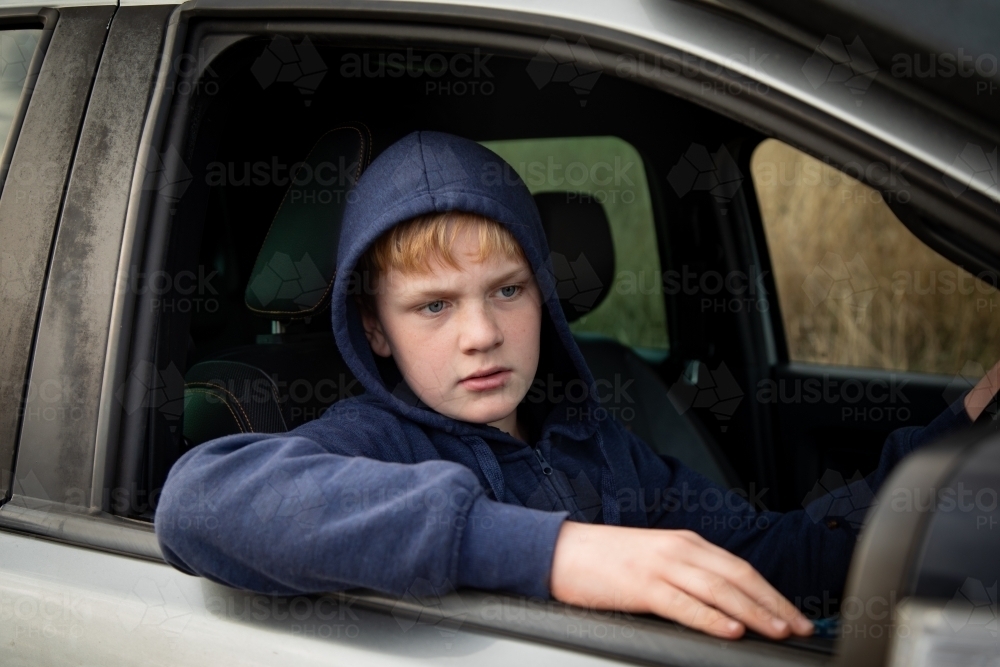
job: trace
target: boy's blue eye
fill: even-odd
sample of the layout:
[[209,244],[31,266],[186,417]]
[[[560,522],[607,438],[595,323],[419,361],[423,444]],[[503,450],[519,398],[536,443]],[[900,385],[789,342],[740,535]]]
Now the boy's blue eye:
[[507,286],[500,289],[500,293],[505,297],[510,297],[514,296],[517,292],[517,286]]
[[443,301],[436,301],[426,306],[429,312],[434,313],[439,313],[443,309],[444,303]]

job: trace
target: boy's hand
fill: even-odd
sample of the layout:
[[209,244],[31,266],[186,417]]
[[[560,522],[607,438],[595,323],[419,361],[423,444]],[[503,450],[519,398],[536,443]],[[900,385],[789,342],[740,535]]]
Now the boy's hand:
[[1000,388],[1000,362],[996,363],[964,398],[964,407],[971,421],[975,421],[990,403]]
[[587,524],[565,521],[556,542],[550,581],[551,594],[558,600],[586,608],[655,614],[719,637],[739,638],[747,627],[765,636],[780,640],[791,634],[809,636],[813,625],[748,563],[690,531],[634,528]]

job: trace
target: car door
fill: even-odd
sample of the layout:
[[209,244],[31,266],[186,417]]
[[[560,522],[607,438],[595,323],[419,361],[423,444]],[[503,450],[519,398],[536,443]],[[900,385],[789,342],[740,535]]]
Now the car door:
[[[16,190],[10,178],[0,201],[0,220],[7,229],[24,232],[34,227],[51,230],[17,257],[28,269],[36,297],[18,310],[24,323],[4,361],[27,378],[11,387],[22,407],[4,409],[9,429],[3,453],[11,459],[0,517],[0,601],[5,664],[25,665],[78,663],[123,664],[328,664],[331,659],[363,664],[424,664],[472,657],[487,664],[558,662],[613,664],[585,647],[608,637],[626,643],[638,631],[674,640],[670,653],[710,650],[727,655],[719,644],[654,623],[643,628],[587,613],[570,616],[560,606],[472,593],[435,606],[433,599],[391,600],[375,595],[353,595],[276,597],[245,593],[174,570],[163,562],[150,522],[126,518],[116,507],[123,497],[135,513],[156,500],[113,486],[122,453],[117,451],[117,422],[108,413],[123,409],[121,368],[128,354],[128,323],[143,255],[157,246],[140,225],[152,199],[170,194],[171,156],[160,152],[157,144],[176,83],[198,67],[179,53],[182,42],[172,6],[100,6],[60,9],[43,15],[53,34],[9,172],[17,179],[43,158],[55,180]],[[582,654],[532,640],[556,635],[584,646]],[[496,634],[500,626],[515,630],[515,638]]]
[[[9,326],[2,355],[5,403],[19,406],[27,378],[37,314],[45,283],[48,256],[75,146],[75,140],[86,103],[86,97],[103,41],[105,24],[110,17],[110,10],[64,10],[62,28],[55,34],[60,13],[50,10],[12,9],[4,11],[4,36],[11,82],[20,85],[4,87],[4,117],[7,133],[2,165],[5,186],[2,199],[4,247],[3,263],[5,319]],[[0,459],[3,496],[9,495],[17,435],[23,410],[11,408],[3,411],[3,432]],[[22,31],[33,36],[34,48],[20,44],[13,36]]]
[[[122,305],[120,285],[128,285],[133,245],[143,249],[127,226],[134,193],[150,189],[149,174],[162,171],[162,162],[136,163],[156,126],[148,122],[153,88],[173,66],[157,69],[173,6],[124,7],[104,6],[43,12],[44,28],[54,31],[25,120],[0,209],[0,220],[16,231],[32,224],[56,230],[47,272],[48,243],[42,238],[34,255],[20,254],[36,284],[45,283],[23,409],[3,412],[21,429],[12,476],[5,478],[9,498],[0,511],[0,603],[5,664],[328,664],[332,658],[362,664],[404,664],[432,660],[445,646],[460,655],[485,654],[488,662],[559,660],[560,650],[396,620],[391,616],[354,607],[350,597],[275,598],[245,594],[181,573],[163,563],[150,523],[118,518],[102,510],[112,501],[105,474],[116,465],[113,454],[93,443],[107,438],[97,396],[113,401],[117,386],[102,387],[105,369],[120,351],[115,331],[106,325]],[[47,175],[64,179],[17,191],[21,174],[59,160]],[[34,324],[18,339],[28,350]],[[31,321],[31,302],[22,317]],[[18,295],[5,288],[4,298]],[[24,201],[22,211],[9,208]]]
[[[34,272],[35,299],[17,311],[29,323],[9,341],[22,349],[17,392],[24,409],[9,418],[10,484],[0,514],[0,590],[7,621],[0,633],[13,651],[13,665],[86,661],[105,664],[237,662],[251,664],[320,663],[338,659],[375,664],[425,663],[461,659],[491,663],[565,661],[603,663],[637,661],[682,664],[828,664],[828,644],[777,645],[752,639],[733,644],[697,635],[660,620],[576,609],[551,602],[474,592],[396,600],[375,594],[281,597],[248,594],[176,571],[163,563],[150,523],[123,516],[143,513],[156,499],[119,483],[123,468],[144,469],[143,442],[121,441],[119,430],[138,300],[132,282],[147,255],[163,251],[149,218],[155,205],[168,204],[189,177],[165,144],[171,106],[209,73],[212,58],[245,34],[274,36],[309,33],[294,21],[312,21],[345,40],[376,37],[397,44],[416,35],[453,45],[486,45],[528,56],[576,57],[572,44],[593,43],[597,54],[579,62],[623,77],[618,56],[641,54],[660,57],[671,68],[636,75],[642,81],[776,133],[794,134],[815,153],[827,145],[818,127],[831,120],[809,105],[818,121],[793,126],[760,99],[726,93],[733,49],[724,38],[762,45],[799,63],[809,54],[730,18],[678,3],[660,7],[582,8],[576,19],[515,4],[500,9],[457,5],[446,10],[417,3],[379,3],[366,8],[321,3],[300,12],[276,5],[208,2],[177,7],[164,5],[61,9],[45,62],[62,52],[65,71],[90,62],[90,74],[81,81],[53,76],[50,90],[39,83],[33,101],[48,90],[46,113],[58,111],[63,143],[46,149],[63,160],[65,178],[46,192],[58,193],[56,206],[14,208],[15,194],[6,188],[0,198],[0,226],[15,227],[42,211],[53,241],[37,240],[25,260]],[[779,105],[793,106],[781,71],[737,67],[740,77],[770,81]],[[198,19],[232,22],[200,51],[187,50]],[[46,118],[36,119],[28,108],[21,140],[53,129]],[[148,377],[150,402],[175,400],[155,374]],[[767,378],[770,367],[766,341],[750,357]],[[847,161],[852,147],[829,150],[839,164]],[[711,57],[674,68],[694,51]],[[660,169],[660,188],[673,187]],[[123,498],[129,512],[114,509]],[[208,497],[190,499],[194,508]]]

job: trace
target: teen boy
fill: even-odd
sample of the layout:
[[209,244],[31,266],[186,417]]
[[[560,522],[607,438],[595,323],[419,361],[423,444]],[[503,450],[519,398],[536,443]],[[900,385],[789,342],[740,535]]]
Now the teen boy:
[[[715,512],[680,503],[666,491],[686,489],[698,495],[715,485],[675,460],[665,461],[613,419],[598,420],[593,393],[571,413],[548,392],[528,392],[533,381],[594,383],[559,306],[539,214],[524,183],[486,176],[510,172],[499,157],[474,142],[438,132],[409,134],[384,152],[362,176],[344,216],[331,306],[336,345],[367,394],[337,403],[320,418],[285,434],[240,434],[205,443],[184,455],[172,468],[156,511],[156,531],[165,557],[173,566],[232,586],[272,594],[292,594],[366,587],[398,595],[421,585],[442,591],[465,586],[553,598],[587,607],[654,613],[722,637],[738,637],[747,627],[774,638],[811,633],[811,623],[785,598],[838,597],[857,536],[849,523],[816,522],[804,512],[759,512],[733,493]],[[865,482],[875,490],[900,458],[931,439],[970,422],[969,395],[926,427],[899,429],[886,442],[879,467]],[[627,493],[641,502],[621,503]]]

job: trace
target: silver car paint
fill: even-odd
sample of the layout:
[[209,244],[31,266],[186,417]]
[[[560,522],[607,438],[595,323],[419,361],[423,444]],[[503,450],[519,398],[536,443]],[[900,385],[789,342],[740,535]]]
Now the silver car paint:
[[141,666],[170,665],[301,667],[338,664],[373,667],[464,664],[473,662],[481,667],[541,664],[599,666],[620,663],[540,644],[470,632],[443,625],[422,624],[337,601],[318,602],[304,597],[285,599],[248,595],[180,572],[164,564],[0,531],[0,661],[6,667],[37,667],[45,665]]
[[[43,665],[72,664],[289,664],[344,662],[352,664],[419,664],[475,660],[484,663],[611,664],[590,656],[513,639],[502,639],[460,629],[451,637],[449,649],[438,627],[416,625],[406,630],[393,616],[367,611],[356,638],[327,636],[311,636],[295,626],[294,619],[267,612],[258,624],[212,614],[206,605],[216,598],[235,600],[233,591],[180,573],[161,563],[74,546],[0,530],[0,635],[6,664]],[[447,4],[500,8],[525,13],[562,17],[630,33],[718,63],[833,116],[957,178],[963,178],[954,161],[966,144],[995,145],[990,128],[969,129],[974,123],[960,125],[907,104],[876,84],[870,87],[860,102],[845,86],[811,86],[801,70],[810,53],[721,16],[678,2],[521,2],[456,2]],[[15,500],[0,511],[7,528],[52,535],[54,516],[65,539],[74,535],[80,540],[100,517],[86,518],[19,511]],[[984,176],[969,185],[998,202],[1000,193]],[[110,2],[58,2],[60,7]],[[6,1],[1,7],[17,7],[25,4]],[[155,4],[123,0],[122,5]],[[147,534],[140,541],[150,544]]]

